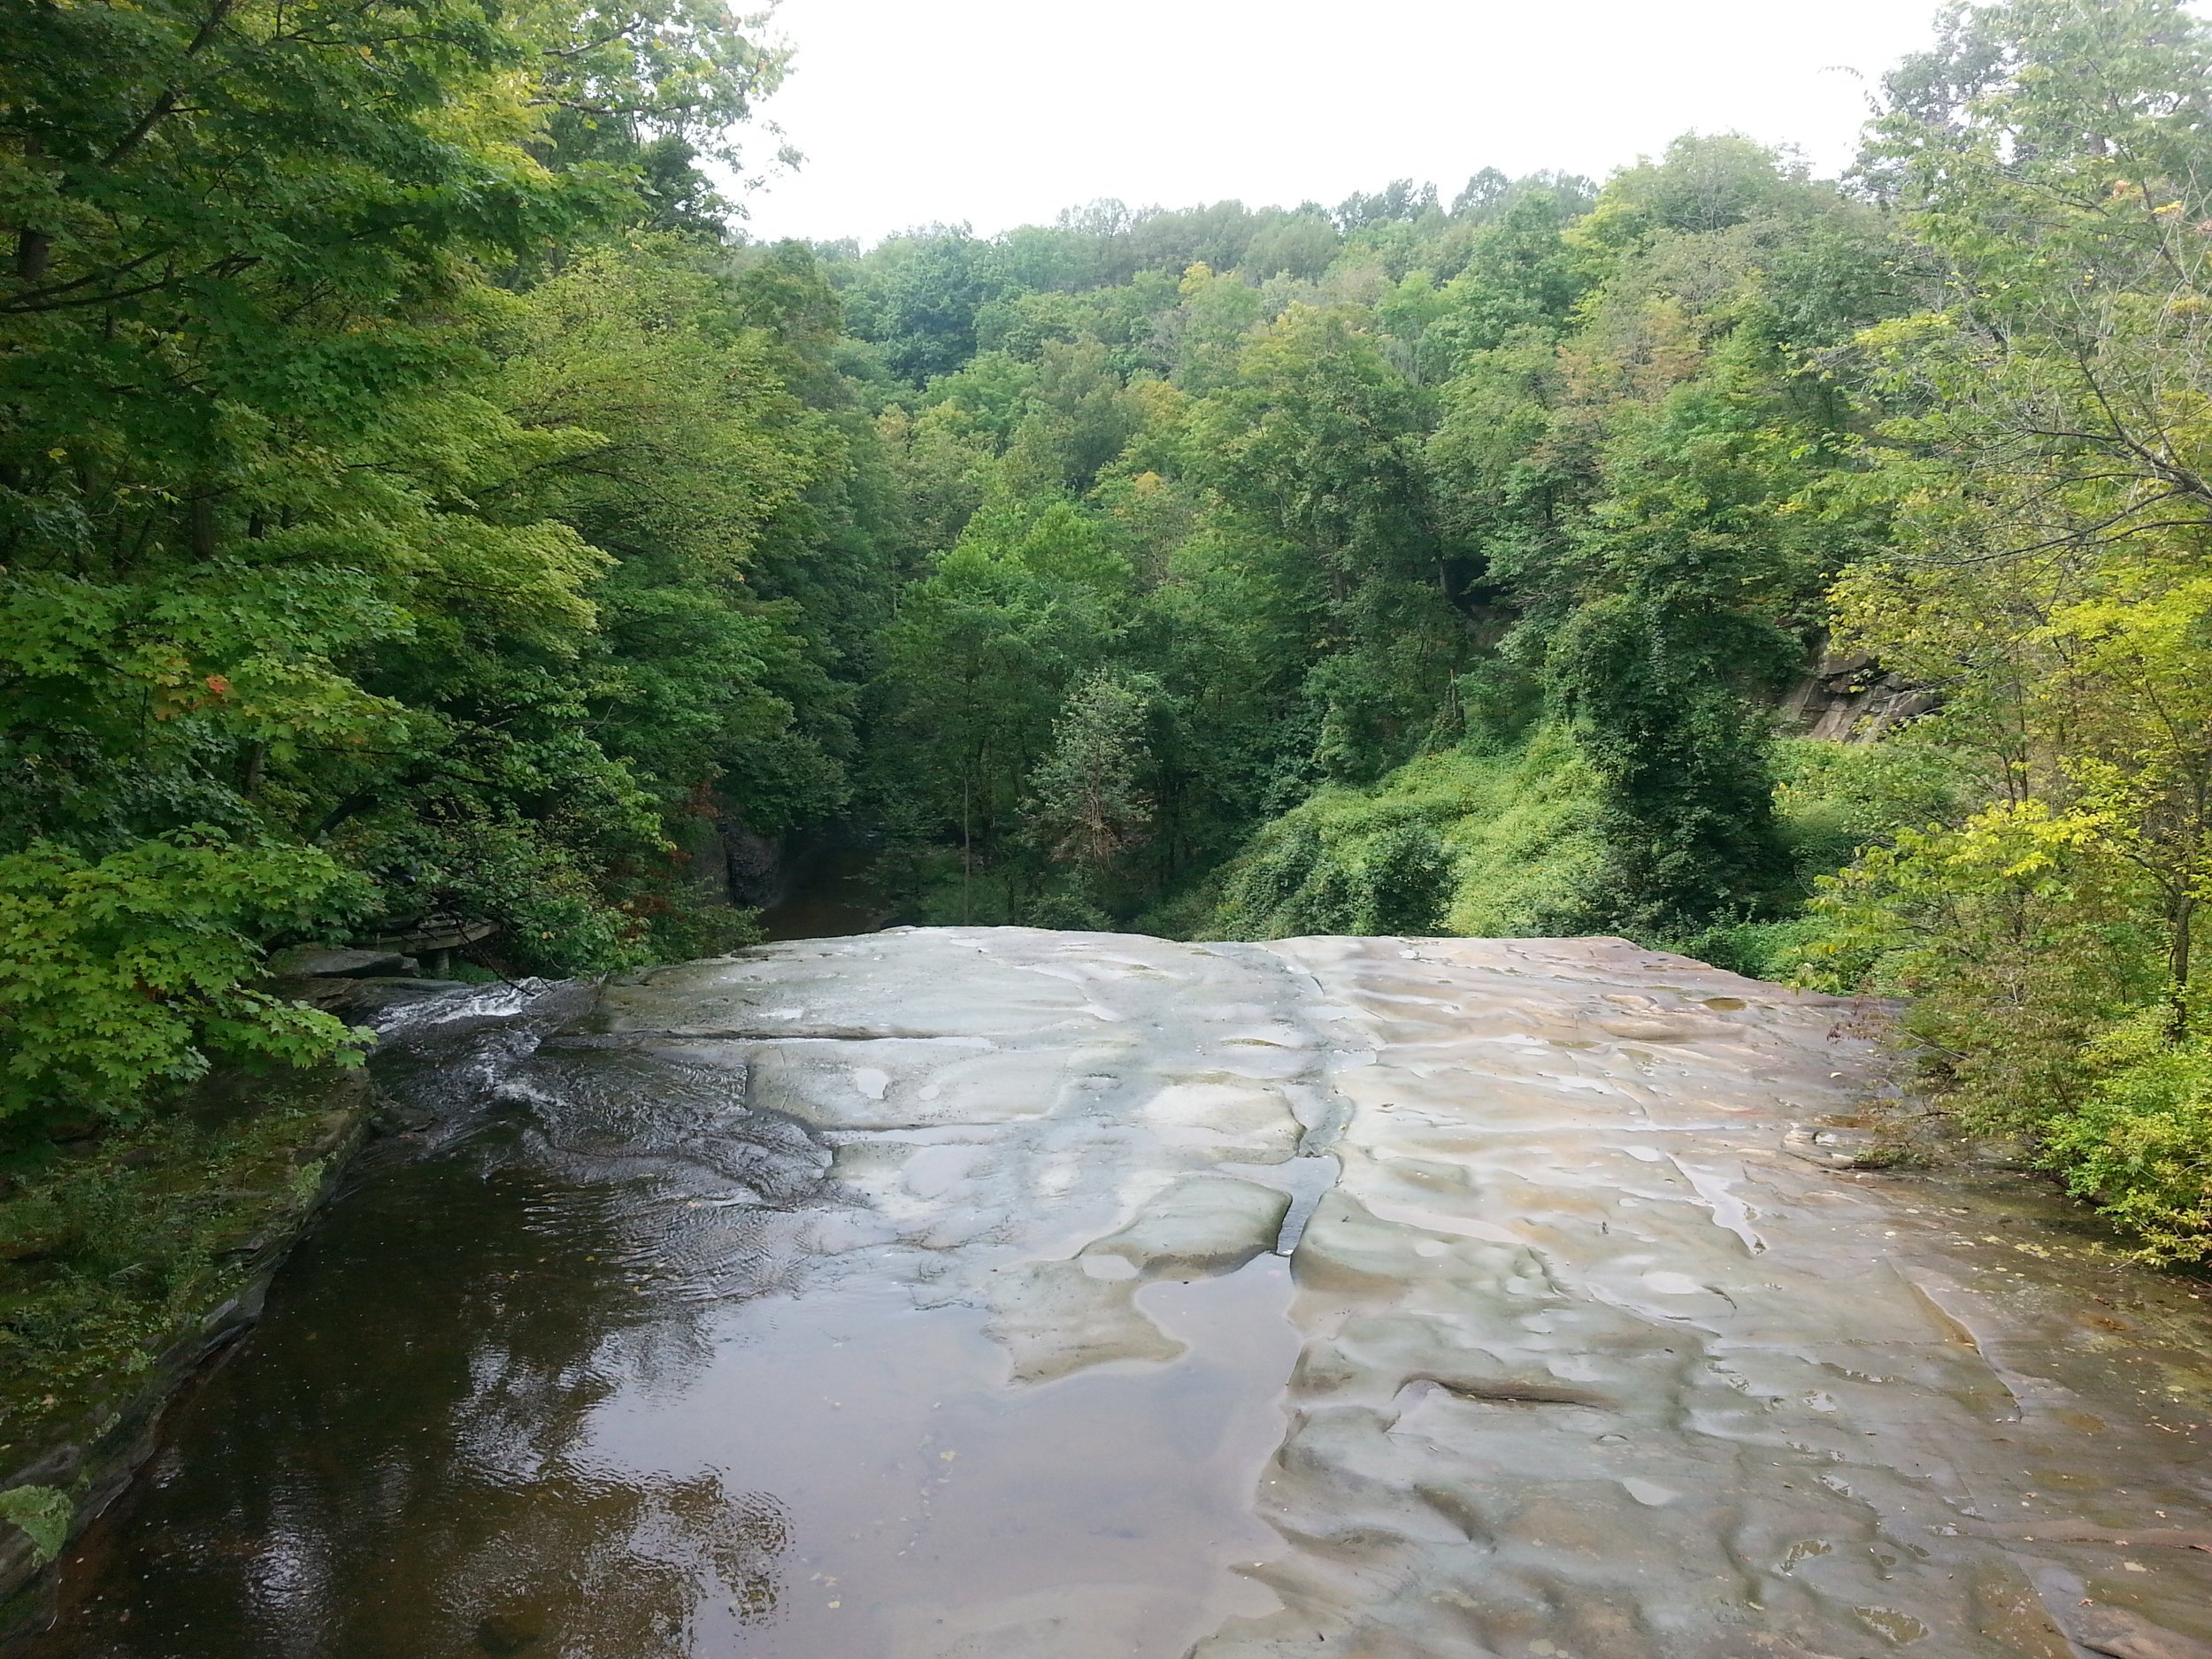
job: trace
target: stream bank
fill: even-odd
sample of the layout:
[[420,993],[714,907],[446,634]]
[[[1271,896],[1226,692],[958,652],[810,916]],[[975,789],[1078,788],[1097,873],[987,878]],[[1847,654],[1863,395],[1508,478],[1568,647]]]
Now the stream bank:
[[9,1182],[0,1210],[8,1345],[0,1377],[0,1515],[15,1524],[0,1531],[0,1629],[35,1617],[40,1576],[62,1547],[123,1491],[152,1452],[169,1402],[228,1349],[258,1317],[271,1279],[366,1133],[373,1103],[365,1074],[332,1069],[272,1077],[219,1072],[160,1118],[87,1134],[60,1147],[45,1165]]
[[[330,1069],[303,1074],[219,1072],[175,1107],[138,1125],[91,1126],[21,1173],[0,1173],[0,1298],[11,1331],[0,1372],[0,1632],[41,1618],[48,1564],[127,1487],[156,1448],[164,1415],[259,1318],[270,1284],[372,1132],[402,1133],[422,1114],[403,1103],[380,1116],[368,1072]],[[716,880],[743,869],[771,940],[874,932],[890,914],[871,881],[874,853],[861,839],[831,836],[786,852],[757,837],[742,838]],[[450,982],[416,978],[415,964],[389,951],[304,949],[270,987],[370,1027],[405,1028],[410,1003],[479,995]]]
[[[7,1322],[0,1372],[0,1634],[50,1617],[50,1567],[61,1551],[127,1490],[158,1446],[172,1406],[225,1361],[260,1317],[273,1279],[341,1186],[358,1152],[374,1137],[404,1133],[415,1114],[379,1094],[367,1070],[333,1065],[307,1070],[221,1068],[137,1123],[86,1123],[41,1158],[19,1149],[0,1187],[0,1302]],[[329,1010],[365,1029],[403,1024],[408,1006],[468,992],[466,986],[415,977],[412,964],[385,951],[294,950],[293,971],[264,982],[269,991]]]

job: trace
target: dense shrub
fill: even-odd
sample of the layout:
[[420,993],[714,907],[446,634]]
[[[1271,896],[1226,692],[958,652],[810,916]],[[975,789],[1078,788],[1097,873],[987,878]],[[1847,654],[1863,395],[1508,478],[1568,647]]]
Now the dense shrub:
[[1603,857],[1592,821],[1592,781],[1570,738],[1548,726],[1510,749],[1457,748],[1417,757],[1367,789],[1328,787],[1262,831],[1229,870],[1213,925],[1229,938],[1267,938],[1322,933],[1523,936],[1572,930],[1587,909],[1584,895]]
[[2142,1240],[2146,1256],[2164,1263],[2200,1263],[2212,1256],[2212,1037],[2175,1041],[2167,1010],[2153,1008],[2122,1022],[2091,1044],[2085,1056],[2095,1079],[2078,1106],[2050,1121],[2042,1149],[2047,1164],[2063,1171],[2070,1191],[2094,1202]]
[[129,1113],[150,1090],[173,1087],[204,1074],[213,1056],[275,1060],[299,1065],[358,1054],[348,1028],[329,1016],[250,989],[265,938],[342,920],[365,902],[367,884],[319,850],[276,841],[243,843],[204,827],[142,842],[96,861],[49,843],[0,859],[0,1118]]

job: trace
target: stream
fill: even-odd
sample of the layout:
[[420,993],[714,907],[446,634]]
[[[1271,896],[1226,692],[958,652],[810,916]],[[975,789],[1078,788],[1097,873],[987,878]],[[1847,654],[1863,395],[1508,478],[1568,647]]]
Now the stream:
[[1612,941],[1313,940],[1220,947],[1018,929],[901,930],[786,943],[609,982],[468,988],[397,1010],[372,1064],[403,1131],[376,1142],[276,1284],[264,1324],[170,1417],[156,1460],[72,1554],[57,1622],[9,1659],[1535,1659],[2212,1658],[2212,1331],[2201,1286],[2122,1264],[2082,1217],[2019,1179],[1941,1181],[1840,1167],[1811,1134],[1864,1100],[1878,1059],[1855,1010]]

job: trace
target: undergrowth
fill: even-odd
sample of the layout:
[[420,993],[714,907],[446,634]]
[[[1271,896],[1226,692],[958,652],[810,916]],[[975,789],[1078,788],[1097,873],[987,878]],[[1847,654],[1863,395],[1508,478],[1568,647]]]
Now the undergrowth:
[[1324,933],[1535,935],[1571,931],[1602,854],[1594,829],[1596,782],[1565,733],[1548,726],[1509,749],[1458,748],[1421,756],[1368,788],[1329,786],[1263,830],[1223,879],[1211,930],[1228,939],[1258,939]]

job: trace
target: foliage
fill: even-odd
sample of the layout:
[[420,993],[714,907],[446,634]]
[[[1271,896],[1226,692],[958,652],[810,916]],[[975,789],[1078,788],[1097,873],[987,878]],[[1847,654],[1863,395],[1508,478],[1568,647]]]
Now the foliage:
[[1056,723],[1052,750],[1031,774],[1026,815],[1050,856],[1074,867],[1094,883],[1109,877],[1147,833],[1154,809],[1141,787],[1148,708],[1145,690],[1102,673],[1090,676],[1070,694],[1064,715]]
[[[962,916],[1025,917],[1071,881],[1121,917],[1200,888],[1252,833],[1321,786],[1371,787],[1398,765],[1467,736],[1511,745],[1548,701],[1601,782],[1605,866],[1555,913],[1650,932],[1788,905],[1793,870],[1770,810],[1764,708],[1802,661],[1824,580],[1878,515],[1855,498],[1806,499],[1850,466],[1851,405],[1810,359],[1880,313],[1886,235],[1866,210],[1746,140],[1690,138],[1594,194],[1576,180],[1481,178],[1454,204],[1404,181],[1344,203],[1310,262],[1284,253],[1308,221],[1208,215],[1203,247],[1177,242],[1196,221],[1101,204],[1056,227],[985,242],[959,232],[921,233],[831,266],[859,330],[915,385],[884,384],[881,426],[945,555],[908,592],[877,688],[896,762],[876,772],[876,810],[961,843]],[[1023,786],[1074,690],[1101,672],[1155,686],[1137,791],[1153,804],[1144,856],[1123,860],[1110,896],[1072,866],[1041,866]],[[1082,526],[1126,565],[1108,617],[1089,598],[1000,583],[985,613],[946,607],[981,573],[964,549],[1001,546],[1045,514]],[[965,352],[919,363],[918,334]],[[1340,921],[1366,911],[1350,899],[1313,910]],[[974,301],[973,325],[928,325]],[[977,910],[979,871],[995,895]]]
[[1775,807],[1799,890],[1809,897],[1819,878],[1834,874],[1853,861],[1862,849],[1890,843],[1902,832],[1956,825],[1965,814],[1972,792],[1969,758],[1933,741],[1934,726],[1924,720],[1890,741],[1872,743],[1838,743],[1802,738],[1781,738],[1772,747],[1770,762],[1776,779]]
[[1714,366],[1718,385],[1698,382],[1673,390],[1646,420],[1625,425],[1604,459],[1612,488],[1590,513],[1578,554],[1599,575],[1598,589],[1566,617],[1550,647],[1549,675],[1605,789],[1603,825],[1621,894],[1608,908],[1640,930],[1716,916],[1732,905],[1766,903],[1785,862],[1773,818],[1764,703],[1802,664],[1802,649],[1786,626],[1816,587],[1819,568],[1797,516],[1781,511],[1809,480],[1801,437],[1776,427],[1766,387],[1744,394],[1729,382],[1751,376],[1730,354]]
[[1939,691],[1943,703],[1924,732],[1959,758],[1962,792],[1989,803],[1952,829],[1902,837],[1845,873],[1817,905],[1830,927],[1811,947],[1819,971],[1839,984],[1863,974],[1919,994],[1909,1023],[1926,1045],[1938,1098],[1971,1123],[2037,1136],[2048,1162],[2169,1260],[2200,1256],[2204,1238],[2193,939],[2212,863],[2212,703],[2207,704],[2208,596],[2203,327],[2208,312],[2204,89],[2212,32],[2168,0],[2012,0],[1946,14],[1936,47],[1893,75],[1864,166],[1910,236],[1918,309],[1866,331],[1858,343],[1882,417],[1871,466],[1840,494],[1882,503],[1892,533],[1845,572],[1833,596],[1840,641]]
[[150,6],[19,6],[0,33],[0,753],[7,1113],[119,1112],[226,1056],[304,1063],[345,1048],[331,1023],[248,989],[264,946],[284,937],[397,934],[488,922],[507,966],[570,972],[631,963],[702,936],[676,850],[703,817],[738,818],[772,833],[843,809],[860,638],[877,627],[892,579],[867,426],[829,365],[838,308],[809,254],[731,248],[695,157],[736,157],[736,127],[782,67],[720,10],[677,0],[490,11],[435,0],[390,9],[161,0]]
[[34,1559],[42,1564],[57,1557],[66,1540],[70,1525],[74,1518],[76,1505],[70,1494],[55,1487],[27,1485],[0,1492],[0,1517],[23,1530],[34,1546]]
[[1313,933],[1532,934],[1573,931],[1587,908],[1587,890],[1603,856],[1591,826],[1595,781],[1563,730],[1546,726],[1517,749],[1490,753],[1463,748],[1420,757],[1368,789],[1325,788],[1262,833],[1228,872],[1217,913],[1201,931],[1236,938],[1267,938]]
[[1787,854],[1793,904],[1763,921],[1724,918],[1697,931],[1655,940],[1685,954],[1754,978],[1784,981],[1807,978],[1838,992],[1866,988],[1870,956],[1841,949],[1829,917],[1798,908],[1868,849],[1893,845],[1905,833],[1955,827],[1970,808],[1972,770],[1966,757],[1930,739],[1931,726],[1924,722],[1894,739],[1878,743],[1840,743],[1801,738],[1779,738],[1770,750],[1776,783],[1773,806],[1778,832]]
[[265,938],[338,920],[362,904],[363,884],[319,850],[275,842],[238,845],[218,831],[203,829],[146,841],[96,862],[50,841],[0,858],[0,1121],[29,1114],[128,1114],[150,1089],[174,1087],[204,1073],[209,1050],[304,1066],[337,1056],[358,1063],[355,1037],[334,1018],[246,987]]
[[2078,1106],[2052,1123],[2044,1152],[2051,1165],[2064,1171],[2070,1191],[2103,1207],[2107,1214],[2141,1239],[2144,1256],[2156,1262],[2198,1264],[2212,1255],[2212,1041],[2200,1036],[2176,1043],[2164,1009],[2148,1009],[2116,1025],[2088,1047],[2085,1056],[2093,1080]]
[[1452,895],[1455,872],[1447,849],[1436,835],[1419,826],[1402,825],[1382,832],[1370,842],[1362,863],[1365,902],[1360,932],[1419,936],[1437,933]]
[[1121,623],[1131,573],[1095,520],[1060,503],[1033,517],[1010,508],[977,518],[924,580],[910,588],[885,640],[882,690],[901,739],[895,788],[909,813],[926,815],[929,828],[956,832],[967,852],[1010,834],[1033,770],[1050,750],[1064,691],[1102,661]]
[[[687,865],[728,828],[779,838],[854,821],[888,838],[917,916],[1215,931],[1613,932],[1841,988],[1905,991],[1939,1100],[1973,1125],[2024,1133],[2177,1259],[2190,1233],[2182,1150],[2122,1154],[2131,1118],[2186,1141],[2199,909],[2212,888],[2212,280],[2211,30],[2178,0],[2015,0],[1955,8],[1886,83],[1859,169],[1839,183],[1739,134],[1690,134],[1602,181],[1481,171],[1454,194],[1407,179],[1322,205],[1135,210],[1106,199],[997,236],[926,226],[874,246],[762,247],[732,233],[701,158],[736,165],[740,120],[780,80],[780,56],[692,0],[495,12],[422,0],[405,12],[165,0],[148,7],[30,6],[0,27],[0,895],[19,958],[3,975],[11,1114],[119,1113],[223,1055],[309,1060],[334,1036],[246,988],[270,942],[489,924],[504,968],[597,972],[750,936]],[[1922,712],[1874,745],[1814,746],[1780,729],[1785,695],[1823,657],[1905,681]],[[2155,1007],[2174,1060],[2132,1049]]]
[[2084,1072],[2083,1045],[2101,1027],[2161,988],[2155,926],[2145,913],[2139,873],[2111,854],[2093,815],[2060,811],[2033,798],[1985,808],[1956,828],[1905,832],[1826,882],[1814,909],[1830,924],[1815,956],[1839,986],[1861,982],[1915,997],[1908,1028],[1925,1046],[1953,1102],[1974,1125],[2006,1133],[2036,1132],[2065,1113],[2077,1097]]

